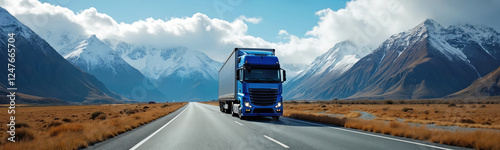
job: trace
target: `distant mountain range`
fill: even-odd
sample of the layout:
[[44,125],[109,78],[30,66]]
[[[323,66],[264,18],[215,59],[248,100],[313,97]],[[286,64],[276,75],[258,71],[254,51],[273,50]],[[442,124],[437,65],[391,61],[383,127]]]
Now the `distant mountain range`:
[[111,90],[127,98],[140,101],[148,101],[152,100],[159,101],[164,101],[167,97],[158,90],[143,74],[123,60],[118,54],[94,35],[92,35],[81,41],[77,41],[68,45],[59,52],[67,60],[82,70],[95,76],[107,86]]
[[119,41],[117,42],[107,41],[108,44],[128,63],[141,72],[163,93],[167,96],[168,100],[182,101],[211,100],[217,99],[217,74],[222,64],[221,62],[214,61],[203,53],[195,50],[191,50],[183,47],[171,48],[165,48],[161,49],[145,46],[134,45]]
[[[492,28],[484,26],[467,24],[455,25],[445,28],[433,20],[428,19],[412,29],[392,36],[383,43],[371,53],[357,61],[354,65],[337,77],[340,71],[326,74],[324,70],[319,70],[304,74],[308,79],[316,74],[325,74],[321,78],[313,81],[303,80],[293,82],[316,83],[306,89],[292,89],[286,96],[292,99],[332,99],[336,98],[349,99],[405,99],[438,98],[443,97],[461,90],[468,86],[475,80],[489,73],[500,66],[500,46],[499,33]],[[321,55],[315,62],[319,62],[323,59]],[[337,65],[332,63],[329,67]]]
[[[29,101],[37,103],[48,103],[53,102],[62,104],[61,100],[70,103],[109,103],[128,102],[130,101],[111,91],[101,82],[93,76],[81,70],[69,62],[56,52],[49,44],[30,29],[19,21],[3,8],[0,8],[0,38],[5,40],[0,41],[0,47],[7,47],[8,33],[15,33],[16,58],[15,67],[17,93],[24,94],[25,102]],[[0,91],[5,92],[7,87],[7,73],[5,72],[0,75]],[[7,51],[2,50],[0,53],[0,63],[7,64]],[[7,65],[2,65],[2,70],[7,70]]]

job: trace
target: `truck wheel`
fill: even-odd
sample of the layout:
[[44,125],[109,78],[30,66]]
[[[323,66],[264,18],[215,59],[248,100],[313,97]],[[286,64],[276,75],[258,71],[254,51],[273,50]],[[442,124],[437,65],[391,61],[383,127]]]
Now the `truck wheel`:
[[279,116],[272,116],[272,118],[274,121],[278,121],[279,120]]
[[242,116],[241,109],[238,114],[238,116],[240,119],[241,120],[245,120],[247,118],[244,116]]
[[226,109],[225,113],[229,114],[233,113],[230,111],[232,111],[232,107],[231,109],[232,105],[231,103],[228,103],[228,109]]
[[223,105],[220,101],[219,103],[220,111],[223,112],[224,112]]

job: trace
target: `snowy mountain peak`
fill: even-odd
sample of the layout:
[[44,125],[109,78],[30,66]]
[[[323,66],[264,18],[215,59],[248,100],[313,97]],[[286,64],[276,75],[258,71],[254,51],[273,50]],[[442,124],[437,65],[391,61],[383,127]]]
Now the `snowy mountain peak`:
[[86,39],[80,42],[73,43],[69,45],[76,45],[75,47],[61,50],[61,52],[67,52],[68,54],[63,56],[68,60],[74,63],[79,63],[83,65],[81,65],[86,67],[81,69],[91,70],[93,67],[106,66],[110,68],[114,68],[117,64],[125,64],[125,62],[109,47],[101,41],[93,34]]
[[191,50],[184,47],[164,48],[157,48],[153,47],[132,45],[124,42],[115,42],[114,43],[108,42],[115,47],[115,51],[120,54],[123,59],[132,66],[142,72],[146,77],[152,81],[156,80],[162,76],[168,76],[172,74],[175,74],[179,76],[184,76],[188,77],[191,73],[198,74],[202,74],[203,77],[209,79],[217,79],[217,70],[221,67],[221,63],[213,60],[203,53],[195,50]]
[[353,42],[348,40],[337,43],[337,44],[325,53],[318,57],[303,71],[295,78],[300,78],[307,74],[316,76],[321,75],[327,73],[335,72],[335,74],[340,74],[349,69],[355,63],[361,58],[365,56],[371,52],[369,48],[367,47],[360,46]]
[[425,21],[421,23],[421,25],[426,27],[427,29],[438,30],[438,31],[443,29],[443,28],[439,23],[434,20],[430,19],[426,19]]

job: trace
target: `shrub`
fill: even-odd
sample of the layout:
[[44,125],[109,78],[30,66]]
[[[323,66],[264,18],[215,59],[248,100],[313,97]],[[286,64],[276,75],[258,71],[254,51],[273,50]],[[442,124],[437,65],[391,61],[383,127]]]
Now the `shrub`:
[[105,120],[107,116],[106,114],[105,114],[101,114],[99,115],[94,119]]
[[123,111],[124,113],[129,115],[134,114],[138,112],[139,112],[139,110],[134,108],[135,109],[124,109]]
[[462,120],[461,118],[460,123],[462,123],[475,124],[475,121],[471,119],[467,118],[463,119]]
[[23,129],[16,129],[16,133],[15,138],[16,141],[30,141],[34,139],[34,135],[33,131],[29,130],[31,129],[27,129],[21,128]]
[[395,103],[391,100],[387,100],[383,103],[388,104],[393,104]]
[[423,110],[425,111],[420,111],[419,114],[429,114],[429,111],[427,110]]
[[20,122],[18,122],[14,125],[16,129],[19,128],[24,128],[22,127],[26,128],[29,128],[30,126],[26,123]]
[[100,115],[103,114],[105,115],[105,113],[101,111],[95,111],[97,112],[93,112],[90,118],[90,119],[94,119],[93,120]]
[[413,108],[408,108],[406,107],[401,110],[404,112],[413,112]]
[[165,104],[160,107],[163,108],[170,106],[169,104]]
[[56,127],[62,124],[62,122],[58,121],[53,121],[47,125],[48,128],[52,127]]
[[72,122],[72,120],[68,118],[65,118],[61,120],[64,122]]
[[448,103],[448,107],[456,107],[458,106],[454,103],[450,103],[449,105]]

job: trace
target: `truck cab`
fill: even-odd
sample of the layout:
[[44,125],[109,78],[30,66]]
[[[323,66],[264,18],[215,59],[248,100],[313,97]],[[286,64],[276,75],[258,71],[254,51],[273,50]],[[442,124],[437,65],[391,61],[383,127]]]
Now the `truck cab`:
[[[274,120],[278,120],[283,114],[282,84],[286,79],[286,74],[285,70],[281,69],[279,61],[275,54],[275,49],[258,49],[236,48],[235,50],[228,60],[229,62],[233,55],[236,62],[234,66],[235,94],[233,100],[221,100],[221,81],[219,81],[219,98],[221,111],[228,113],[230,113],[243,119],[250,116],[271,116]],[[229,78],[221,78],[221,71],[219,71],[219,80],[232,80]],[[227,61],[221,70],[225,67],[234,68],[227,65]]]

